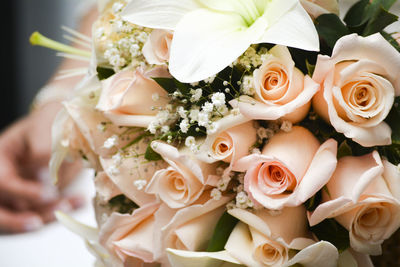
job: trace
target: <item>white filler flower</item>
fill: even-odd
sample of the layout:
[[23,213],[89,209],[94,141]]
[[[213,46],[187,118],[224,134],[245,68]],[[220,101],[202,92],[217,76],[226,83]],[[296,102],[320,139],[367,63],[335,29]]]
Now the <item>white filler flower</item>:
[[165,0],[132,0],[122,12],[122,18],[134,24],[151,28],[173,30],[174,34],[171,46],[169,68],[172,75],[181,82],[191,83],[205,79],[217,73],[236,60],[251,44],[264,43],[271,43],[315,51],[319,50],[319,42],[317,32],[311,19],[298,0]]

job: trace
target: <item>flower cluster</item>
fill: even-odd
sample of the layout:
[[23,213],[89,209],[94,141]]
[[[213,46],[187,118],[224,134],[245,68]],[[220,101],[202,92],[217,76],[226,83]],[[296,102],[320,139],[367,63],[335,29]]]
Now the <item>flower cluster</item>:
[[[381,244],[400,227],[400,152],[400,106],[400,47],[393,37],[382,30],[394,19],[388,11],[393,1],[359,1],[348,13],[344,23],[338,18],[338,1],[280,1],[132,0],[128,3],[118,0],[107,3],[94,26],[94,57],[98,74],[87,76],[56,120],[52,169],[54,175],[61,162],[68,154],[81,156],[96,169],[96,200],[99,230],[95,239],[89,240],[100,264],[107,266],[147,266],[152,263],[167,266],[190,266],[195,261],[210,267],[228,264],[252,266],[372,266],[369,255],[382,254]],[[105,76],[98,69],[114,69]],[[353,24],[364,20],[363,26]]]

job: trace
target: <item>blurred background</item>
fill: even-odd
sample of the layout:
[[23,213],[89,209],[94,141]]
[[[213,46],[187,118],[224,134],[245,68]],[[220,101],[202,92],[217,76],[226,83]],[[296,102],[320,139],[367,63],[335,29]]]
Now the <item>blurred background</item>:
[[[0,99],[0,132],[8,124],[27,112],[34,97],[40,88],[44,86],[48,79],[51,77],[62,58],[55,56],[56,52],[40,47],[30,45],[29,40],[31,33],[37,30],[49,38],[66,43],[69,42],[63,38],[63,32],[61,29],[61,24],[76,29],[76,24],[80,16],[92,1],[74,0],[14,0],[10,1],[3,1],[3,16],[1,18],[3,27],[3,35],[1,44],[2,74],[2,96]],[[8,13],[6,17],[4,13]]]
[[[28,112],[33,99],[36,94],[46,83],[54,73],[63,58],[56,56],[56,52],[45,48],[30,45],[29,38],[33,31],[38,31],[47,37],[65,43],[70,43],[63,36],[62,24],[75,30],[80,17],[94,1],[88,0],[7,0],[2,2],[2,9],[1,24],[3,30],[1,40],[1,67],[0,127],[0,132],[5,129],[7,125]],[[46,267],[93,266],[94,258],[86,249],[84,241],[61,224],[55,222],[48,225],[38,231],[12,235],[0,234],[0,267],[20,267],[24,266],[37,267]],[[73,185],[69,188],[68,192],[83,196],[85,200],[85,205],[77,211],[72,212],[71,216],[81,222],[95,226],[94,213],[91,200],[94,195],[93,174],[90,170],[84,170]]]

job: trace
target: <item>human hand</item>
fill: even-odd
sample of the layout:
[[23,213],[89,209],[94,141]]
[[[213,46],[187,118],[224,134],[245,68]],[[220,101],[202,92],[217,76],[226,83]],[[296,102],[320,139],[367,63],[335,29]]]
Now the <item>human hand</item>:
[[21,119],[0,134],[0,232],[23,232],[39,229],[43,224],[55,219],[54,214],[54,210],[63,210],[65,211],[76,208],[82,203],[81,197],[70,197],[62,196],[62,190],[78,172],[80,168],[79,164],[68,163],[62,167],[60,181],[58,187],[51,184],[49,177],[43,177],[49,161],[51,150],[51,125],[56,114],[60,107],[60,103],[51,103]]

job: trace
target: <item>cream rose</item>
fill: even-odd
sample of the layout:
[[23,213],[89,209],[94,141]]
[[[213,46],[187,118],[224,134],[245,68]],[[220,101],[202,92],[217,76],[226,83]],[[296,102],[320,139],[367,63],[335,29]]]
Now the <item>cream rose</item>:
[[384,121],[393,104],[394,96],[400,95],[400,80],[398,74],[400,70],[400,54],[378,33],[367,37],[363,37],[353,34],[345,36],[337,41],[331,57],[319,55],[313,78],[322,88],[313,99],[313,106],[316,112],[333,125],[336,130],[363,146],[387,145],[391,143],[391,129]]
[[153,64],[160,65],[166,63],[169,59],[171,42],[172,42],[173,35],[172,31],[158,29],[154,29],[151,33],[148,39],[143,47],[142,52],[146,60],[149,64]]
[[146,72],[140,69],[133,71],[128,70],[119,72],[102,82],[103,89],[101,93],[99,101],[96,108],[104,113],[114,124],[124,126],[134,126],[147,128],[149,124],[154,118],[158,111],[157,107],[164,107],[168,102],[168,97],[167,92],[152,79],[152,77],[170,77],[166,69],[160,67]]
[[323,201],[309,217],[310,226],[317,224],[326,218],[334,218],[349,231],[351,247],[358,252],[376,255],[381,254],[381,245],[385,239],[389,238],[400,226],[400,173],[397,167],[385,160],[381,160],[377,152],[358,157],[345,157],[340,159],[335,172],[327,185],[328,194],[323,192]]
[[102,202],[107,202],[114,197],[118,195],[123,194],[122,193],[119,189],[111,180],[104,171],[102,171],[98,173],[97,174],[94,181],[97,194],[97,195]]
[[140,141],[122,154],[118,153],[114,154],[114,156],[104,157],[100,157],[101,164],[105,172],[111,180],[123,194],[140,206],[155,201],[155,196],[145,192],[145,188],[153,176],[158,170],[166,168],[167,164],[163,161],[149,162],[145,160],[143,156],[147,148],[149,140],[145,138]]
[[294,123],[301,121],[306,115],[310,107],[310,103],[311,99],[320,87],[308,76],[304,76],[302,72],[296,68],[287,47],[277,45],[270,50],[268,56],[260,68],[254,71],[253,75],[254,81],[255,94],[254,99],[248,96],[242,96],[237,100],[237,104],[242,114],[250,119],[271,120],[275,120],[281,118],[288,120]]
[[[242,209],[234,209],[227,211],[233,216],[239,219],[240,221],[232,232],[225,246],[227,252],[241,263],[247,266],[257,267],[268,266],[274,267],[283,266],[290,266],[297,263],[307,266],[337,266],[338,253],[336,248],[327,242],[317,243],[311,238],[311,234],[308,230],[307,224],[306,209],[302,206],[291,208],[284,208],[279,215],[272,215],[267,209],[258,210],[253,213]],[[293,257],[288,250],[301,250],[298,254]]]
[[159,203],[150,203],[136,210],[131,214],[112,213],[100,230],[99,237],[100,242],[109,252],[111,254],[119,258],[124,264],[132,257],[144,262],[150,263],[155,261],[154,256],[154,249],[155,245],[153,242],[155,219],[154,213],[157,211],[160,205]]
[[246,171],[244,179],[244,184],[245,190],[256,206],[263,206],[269,209],[281,209],[286,206],[298,206],[312,196],[328,182],[336,166],[337,160],[336,161],[337,143],[332,138],[321,145],[315,137],[306,129],[299,126],[295,126],[290,133],[281,132],[273,136],[263,149],[261,154],[252,154],[241,159],[233,166],[233,170],[240,171]]
[[[166,251],[167,248],[191,251],[204,251],[207,247],[208,243],[212,236],[215,227],[219,219],[226,209],[225,205],[233,198],[229,196],[223,196],[218,200],[210,199],[210,191],[203,194],[193,205],[178,210],[174,210],[163,204],[155,215],[156,221],[155,227],[157,235],[155,238],[156,246],[156,259],[162,262],[167,262]],[[174,215],[172,211],[176,211]]]
[[339,13],[339,5],[337,0],[300,0],[301,3],[304,8],[307,12],[312,18],[316,18],[321,15],[324,14],[333,13],[338,15]]
[[216,126],[216,132],[212,134],[208,134],[206,138],[200,147],[200,151],[197,155],[198,158],[206,162],[212,163],[221,160],[228,163],[233,163],[238,159],[249,154],[249,151],[256,141],[256,130],[253,125],[253,122],[241,115],[235,115],[231,114],[215,122]]
[[207,164],[196,159],[187,151],[180,151],[175,147],[155,140],[152,144],[152,148],[163,157],[163,159],[170,165],[166,169],[158,170],[154,175],[146,188],[146,192],[152,194],[156,195],[171,208],[181,208],[190,205],[198,199],[208,184],[215,184],[218,178],[215,174],[216,164]]

